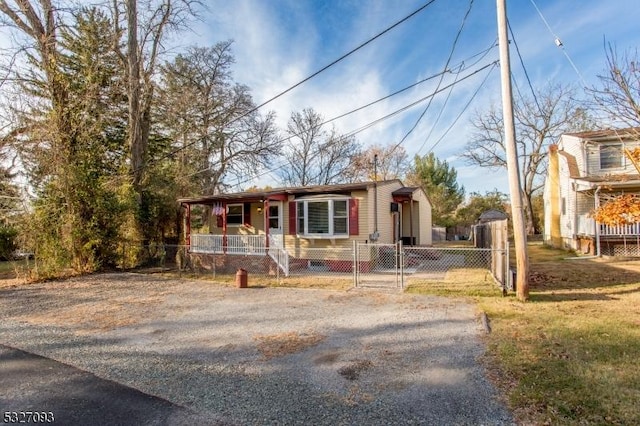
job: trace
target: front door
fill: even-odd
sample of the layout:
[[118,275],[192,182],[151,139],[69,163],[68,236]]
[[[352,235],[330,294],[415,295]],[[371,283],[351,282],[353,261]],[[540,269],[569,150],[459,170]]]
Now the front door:
[[268,219],[269,235],[271,239],[270,244],[275,247],[282,248],[283,246],[283,238],[282,215],[282,201],[274,201],[270,203],[268,209]]

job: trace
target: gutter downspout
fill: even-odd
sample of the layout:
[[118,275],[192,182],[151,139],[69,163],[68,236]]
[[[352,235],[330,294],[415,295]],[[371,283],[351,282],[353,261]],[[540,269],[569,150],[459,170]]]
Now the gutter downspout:
[[377,168],[378,156],[376,153],[374,156],[374,232],[370,238],[372,242],[377,242],[379,237],[378,226],[378,197],[377,174]]

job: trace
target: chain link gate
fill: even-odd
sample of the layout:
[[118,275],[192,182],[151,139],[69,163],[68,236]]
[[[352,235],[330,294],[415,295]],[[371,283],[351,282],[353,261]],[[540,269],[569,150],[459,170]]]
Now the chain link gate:
[[401,243],[395,244],[389,244],[357,243],[355,246],[355,287],[362,287],[384,288],[393,289],[399,289],[403,288],[403,252]]
[[397,244],[380,244],[358,243],[354,245],[354,287],[360,287],[390,289],[404,289],[408,282],[425,281],[441,281],[445,279],[448,272],[461,269],[471,270],[476,269],[485,270],[490,273],[498,285],[505,289],[508,281],[508,245],[503,249],[490,249],[470,247],[429,247],[403,246],[401,242]]

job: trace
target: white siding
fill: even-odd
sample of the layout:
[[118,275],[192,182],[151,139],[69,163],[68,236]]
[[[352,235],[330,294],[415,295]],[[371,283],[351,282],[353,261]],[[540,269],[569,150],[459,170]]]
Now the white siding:
[[566,135],[562,135],[558,144],[560,150],[564,151],[568,154],[572,155],[576,160],[580,176],[585,176],[588,172],[584,158],[582,139],[572,136]]

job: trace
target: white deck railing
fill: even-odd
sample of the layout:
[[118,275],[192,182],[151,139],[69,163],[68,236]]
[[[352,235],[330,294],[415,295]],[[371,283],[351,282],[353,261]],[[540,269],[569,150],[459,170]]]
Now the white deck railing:
[[223,243],[223,235],[199,234],[192,234],[190,237],[190,250],[194,253],[204,253],[223,254],[221,253],[248,255],[262,255],[266,254],[265,235],[230,235],[226,237],[226,247]]
[[636,237],[640,236],[640,223],[633,223],[635,224],[623,225],[610,226],[608,225],[600,224],[600,237],[622,237],[631,236]]
[[263,255],[268,254],[276,263],[287,277],[289,273],[289,256],[286,250],[282,246],[282,238],[275,238],[271,235],[269,251],[266,248],[266,239],[264,235],[231,235],[226,237],[226,247],[222,235],[200,234],[192,234],[190,237],[190,251],[193,253],[218,254],[241,255]]

